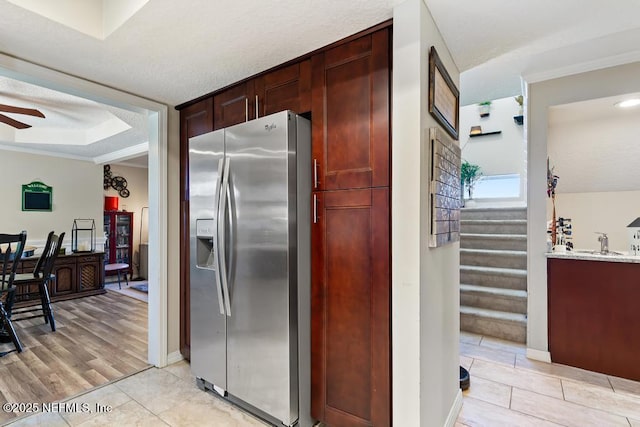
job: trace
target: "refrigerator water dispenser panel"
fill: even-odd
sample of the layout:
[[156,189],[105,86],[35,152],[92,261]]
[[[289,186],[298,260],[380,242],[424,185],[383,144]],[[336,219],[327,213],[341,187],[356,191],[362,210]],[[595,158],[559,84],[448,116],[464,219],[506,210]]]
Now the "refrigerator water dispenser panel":
[[197,239],[196,250],[196,266],[199,268],[214,270],[215,266],[214,261],[215,259],[213,237],[214,239],[215,219],[196,219],[196,235]]

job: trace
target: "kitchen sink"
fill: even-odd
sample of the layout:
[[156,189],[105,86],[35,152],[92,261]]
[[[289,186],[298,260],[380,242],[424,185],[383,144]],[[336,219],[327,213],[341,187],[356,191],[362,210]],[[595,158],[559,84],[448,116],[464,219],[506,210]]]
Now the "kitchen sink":
[[574,252],[578,253],[607,256],[620,256],[624,254],[617,252],[613,251],[609,251],[605,253],[595,250],[577,250]]

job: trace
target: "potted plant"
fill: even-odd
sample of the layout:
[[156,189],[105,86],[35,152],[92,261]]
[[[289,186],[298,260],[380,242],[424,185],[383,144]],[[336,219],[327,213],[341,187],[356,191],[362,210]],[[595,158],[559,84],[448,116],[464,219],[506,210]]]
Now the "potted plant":
[[514,98],[517,103],[518,103],[519,107],[519,115],[522,115],[523,113],[523,102],[524,100],[523,95],[519,95],[515,97]]
[[514,97],[514,99],[518,104],[519,106],[519,110],[518,115],[514,116],[514,120],[516,124],[521,125],[523,125],[523,102],[524,100],[523,95],[521,95]]
[[491,101],[485,101],[478,104],[480,117],[488,117],[490,114]]
[[482,173],[481,169],[479,165],[469,163],[468,161],[464,160],[461,165],[461,185],[462,189],[461,193],[464,194],[465,188],[469,197],[467,198],[472,199],[473,189],[476,182],[482,177]]

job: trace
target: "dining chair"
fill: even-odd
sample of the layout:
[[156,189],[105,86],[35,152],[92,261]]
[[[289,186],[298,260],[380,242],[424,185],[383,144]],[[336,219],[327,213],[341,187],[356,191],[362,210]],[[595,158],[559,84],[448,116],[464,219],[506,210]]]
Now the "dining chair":
[[14,300],[15,291],[14,280],[17,268],[25,246],[27,233],[24,231],[18,234],[0,234],[0,262],[2,262],[2,266],[0,270],[0,341],[13,343],[15,350],[5,351],[0,351],[0,358],[14,351],[21,352],[23,348],[12,322],[10,315]]
[[[40,297],[40,307],[28,307],[17,309],[9,313],[13,321],[19,321],[31,319],[43,316],[45,323],[49,323],[52,331],[55,331],[55,321],[48,288],[50,281],[55,280],[53,273],[53,267],[59,253],[65,234],[64,232],[56,236],[53,230],[48,235],[43,251],[36,264],[32,273],[23,273],[15,275],[14,284],[21,298]],[[30,289],[37,283],[36,292]],[[42,311],[42,313],[34,315],[29,314],[38,311]]]

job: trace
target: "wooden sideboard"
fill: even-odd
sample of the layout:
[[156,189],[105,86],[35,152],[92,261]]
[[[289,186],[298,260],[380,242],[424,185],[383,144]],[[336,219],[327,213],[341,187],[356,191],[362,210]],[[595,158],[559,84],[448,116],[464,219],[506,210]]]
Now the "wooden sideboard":
[[[48,284],[51,302],[105,293],[104,284],[104,252],[94,252],[92,253],[76,253],[65,255],[59,255],[54,264],[53,272],[55,279]],[[19,307],[40,304],[39,297],[34,300],[33,295],[30,300],[24,296],[25,292],[37,292],[37,283],[35,280],[33,285],[22,285],[16,289],[15,306]],[[27,273],[32,272],[38,259],[38,256],[20,259],[17,273]]]

